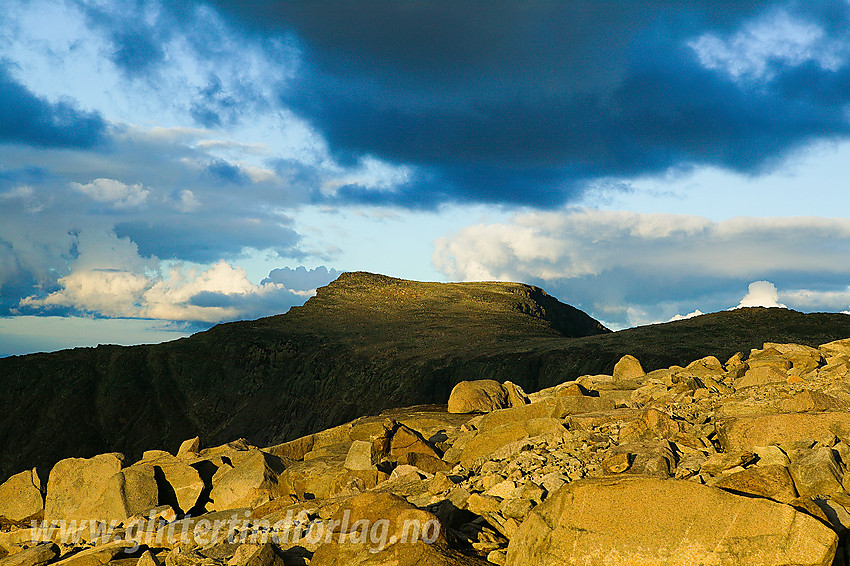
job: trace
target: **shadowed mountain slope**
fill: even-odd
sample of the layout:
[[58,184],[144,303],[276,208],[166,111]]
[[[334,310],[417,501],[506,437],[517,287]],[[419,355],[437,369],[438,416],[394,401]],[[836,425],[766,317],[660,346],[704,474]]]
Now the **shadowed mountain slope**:
[[344,274],[305,304],[285,314],[258,320],[223,324],[193,336],[168,343],[128,347],[104,346],[0,359],[0,479],[37,464],[43,474],[57,460],[68,456],[85,457],[115,449],[136,458],[149,447],[175,450],[181,441],[197,434],[207,446],[243,437],[256,445],[270,445],[392,407],[445,402],[453,385],[462,380],[488,378],[513,381],[532,391],[588,373],[609,372],[622,354],[635,354],[648,369],[686,363],[711,353],[723,359],[736,351],[761,346],[764,341],[793,342],[814,345],[850,336],[850,316],[837,314],[803,314],[783,309],[744,309],[612,333],[581,311],[558,301],[536,287],[513,283],[420,283],[360,272]]

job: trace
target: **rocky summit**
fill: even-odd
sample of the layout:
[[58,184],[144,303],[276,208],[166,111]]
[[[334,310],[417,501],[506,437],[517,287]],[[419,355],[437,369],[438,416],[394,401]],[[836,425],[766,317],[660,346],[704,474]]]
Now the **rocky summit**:
[[392,409],[271,446],[257,447],[244,440],[206,447],[198,437],[187,439],[172,453],[152,448],[134,461],[117,452],[61,460],[51,467],[44,483],[32,468],[10,476],[0,487],[0,566],[91,566],[112,563],[131,566],[437,565],[803,565],[848,565],[850,555],[850,338],[817,345],[770,342],[723,360],[710,356],[647,372],[639,356],[624,355],[608,373],[584,375],[535,392],[513,382],[488,379],[463,381],[454,386],[445,404]]

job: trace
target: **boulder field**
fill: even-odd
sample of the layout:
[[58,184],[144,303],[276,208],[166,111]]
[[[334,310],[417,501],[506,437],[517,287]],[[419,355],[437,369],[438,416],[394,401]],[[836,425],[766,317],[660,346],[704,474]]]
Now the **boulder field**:
[[50,470],[24,470],[0,483],[0,566],[99,566],[112,563],[124,566],[449,565],[817,565],[850,564],[850,342],[849,338],[815,347],[773,343],[723,361],[713,357],[645,373],[638,358],[624,356],[609,375],[589,375],[529,394],[513,383],[484,380],[462,382],[452,390],[447,406],[418,406],[391,410],[264,449],[240,439],[217,447],[203,447],[197,437],[186,441],[175,454],[153,449],[134,462],[117,453],[61,460]]

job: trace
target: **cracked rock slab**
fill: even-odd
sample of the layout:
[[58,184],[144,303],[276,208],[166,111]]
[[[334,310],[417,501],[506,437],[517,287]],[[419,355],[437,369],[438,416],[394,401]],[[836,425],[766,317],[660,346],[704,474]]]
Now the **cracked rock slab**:
[[588,566],[610,564],[686,566],[703,565],[744,566],[796,565],[801,566],[825,566],[831,564],[838,544],[837,534],[817,520],[790,507],[767,500],[743,497],[692,482],[633,476],[579,481],[565,486],[532,511],[514,535],[508,548],[506,566],[580,564]]

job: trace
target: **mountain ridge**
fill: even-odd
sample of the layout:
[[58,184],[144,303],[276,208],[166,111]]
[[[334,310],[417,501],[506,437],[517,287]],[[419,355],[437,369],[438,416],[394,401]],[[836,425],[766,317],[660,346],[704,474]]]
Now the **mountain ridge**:
[[648,370],[685,363],[707,355],[728,356],[740,349],[758,348],[767,340],[815,345],[850,336],[850,316],[841,314],[805,314],[779,309],[742,309],[613,333],[581,311],[562,303],[534,286],[516,283],[423,283],[356,271],[319,290],[306,304],[281,315],[220,325],[194,336],[156,345],[103,346],[0,359],[0,478],[33,464],[45,469],[61,458],[119,451],[135,457],[153,445],[175,449],[183,439],[198,435],[206,445],[220,444],[242,436],[256,445],[272,445],[393,407],[445,403],[453,386],[460,381],[485,378],[512,381],[532,392],[586,374],[609,373],[622,354],[635,354]]

